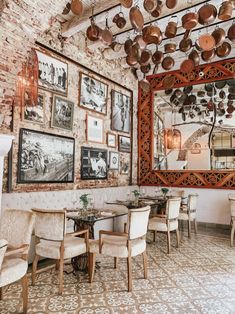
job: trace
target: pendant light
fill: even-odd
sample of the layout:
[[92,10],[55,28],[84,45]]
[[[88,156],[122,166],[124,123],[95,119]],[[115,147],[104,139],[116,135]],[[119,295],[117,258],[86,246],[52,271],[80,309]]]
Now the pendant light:
[[[168,129],[165,129],[165,145],[167,149],[181,149],[181,134],[180,130],[177,129],[172,126],[172,128]],[[174,114],[174,125],[176,122],[176,111],[173,113],[173,109],[172,111],[172,121],[173,119],[173,114]],[[172,123],[170,124],[172,125]]]

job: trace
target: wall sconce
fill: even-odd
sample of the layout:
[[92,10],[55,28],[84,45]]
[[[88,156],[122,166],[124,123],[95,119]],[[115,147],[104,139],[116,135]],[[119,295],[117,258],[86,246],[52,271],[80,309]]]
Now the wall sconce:
[[194,143],[192,146],[191,151],[190,149],[191,154],[201,154],[201,145],[198,143]]
[[180,130],[176,129],[165,129],[165,144],[167,149],[180,149],[181,147],[181,134]]

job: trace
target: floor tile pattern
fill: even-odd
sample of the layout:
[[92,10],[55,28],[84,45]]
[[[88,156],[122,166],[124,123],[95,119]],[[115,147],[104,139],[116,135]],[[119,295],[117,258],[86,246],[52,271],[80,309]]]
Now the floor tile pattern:
[[[148,280],[143,279],[142,260],[141,256],[133,258],[133,292],[127,292],[126,260],[120,260],[118,270],[113,269],[113,259],[103,257],[99,258],[101,268],[96,271],[93,284],[88,283],[88,277],[85,273],[69,274],[64,274],[64,292],[62,296],[58,296],[57,275],[55,269],[39,274],[36,283],[36,287],[29,286],[29,308],[28,313],[35,313],[40,314],[44,313],[93,314],[137,314],[141,313],[150,314],[162,314],[166,313],[183,314],[196,314],[200,313],[211,314],[235,314],[235,248],[230,247],[228,238],[222,238],[205,235],[193,235],[189,240],[185,234],[181,240],[181,245],[179,249],[175,248],[176,241],[174,235],[172,241],[172,251],[170,255],[166,255],[166,238],[165,234],[159,234],[156,242],[148,244]],[[8,287],[4,294],[4,299],[0,303],[0,314],[17,313],[22,312],[21,296],[21,287],[18,283]],[[67,265],[65,270],[70,271],[71,266]]]

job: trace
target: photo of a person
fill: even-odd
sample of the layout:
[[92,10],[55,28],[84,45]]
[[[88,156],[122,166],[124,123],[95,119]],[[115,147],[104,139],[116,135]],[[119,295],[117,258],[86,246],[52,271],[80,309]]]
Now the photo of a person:
[[92,179],[107,179],[107,151],[102,149],[98,149],[86,147],[82,147],[82,153],[81,151],[82,156],[81,171],[81,178],[85,180]]
[[130,131],[130,97],[127,96],[121,93],[112,90],[112,129],[116,131],[121,131],[127,133],[131,132]]

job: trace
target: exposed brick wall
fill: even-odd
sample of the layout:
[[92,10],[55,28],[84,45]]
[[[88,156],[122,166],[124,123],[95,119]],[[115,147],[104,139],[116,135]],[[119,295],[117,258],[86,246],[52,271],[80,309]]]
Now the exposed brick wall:
[[[31,1],[9,1],[9,7],[4,10],[0,24],[0,36],[1,40],[0,51],[0,132],[9,133],[13,121],[13,132],[16,138],[13,149],[13,190],[18,191],[27,191],[50,190],[108,186],[125,185],[129,184],[129,177],[124,175],[118,175],[118,171],[109,171],[108,180],[94,181],[80,181],[80,149],[81,145],[98,147],[110,149],[103,145],[86,143],[85,136],[85,121],[86,111],[81,109],[78,105],[79,71],[85,71],[72,63],[68,63],[69,69],[69,77],[68,98],[75,103],[74,128],[73,132],[71,132],[50,128],[51,110],[53,96],[51,92],[44,91],[46,102],[46,121],[44,126],[33,124],[21,120],[19,105],[14,108],[14,119],[12,122],[11,107],[15,96],[17,75],[31,48],[36,46],[35,42],[36,40],[45,44],[99,73],[116,81],[134,91],[134,132],[133,137],[134,141],[133,158],[133,182],[136,183],[137,145],[137,122],[136,118],[137,98],[137,84],[130,72],[121,68],[118,62],[108,62],[104,60],[101,52],[94,53],[86,50],[86,40],[83,35],[78,35],[66,40],[63,47],[58,37],[60,24],[53,19],[56,14],[61,12],[67,1]],[[20,185],[16,183],[17,162],[19,129],[22,127],[38,130],[42,130],[49,133],[59,134],[76,138],[75,184]],[[112,88],[125,93],[127,92],[112,84],[108,83],[109,87],[108,96],[108,112],[105,118],[105,131],[110,131],[111,97],[110,93]],[[130,155],[121,153],[121,158],[130,158]]]

